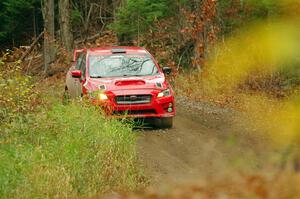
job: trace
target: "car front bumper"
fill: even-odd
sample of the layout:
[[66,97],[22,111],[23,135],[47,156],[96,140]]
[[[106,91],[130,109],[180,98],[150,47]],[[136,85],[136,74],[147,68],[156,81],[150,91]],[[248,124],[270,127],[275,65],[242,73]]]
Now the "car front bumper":
[[115,99],[116,95],[108,95],[109,99],[104,101],[98,100],[92,100],[94,105],[99,105],[104,109],[106,114],[111,115],[115,117],[142,118],[155,118],[170,117],[174,117],[176,112],[176,108],[174,102],[174,96],[163,97],[161,98],[157,98],[156,95],[152,95],[152,98],[150,103],[140,104],[118,104]]

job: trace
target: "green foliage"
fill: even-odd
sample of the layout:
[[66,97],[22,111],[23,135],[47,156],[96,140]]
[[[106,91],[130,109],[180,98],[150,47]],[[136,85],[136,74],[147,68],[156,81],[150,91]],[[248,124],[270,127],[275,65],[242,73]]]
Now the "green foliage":
[[35,25],[42,28],[42,18],[40,9],[41,1],[39,0],[2,0],[0,3],[0,16],[1,20],[0,27],[0,41],[2,45],[12,41],[13,39],[16,43],[16,44],[30,38],[33,33],[33,26],[34,20],[33,13],[35,13],[36,20]]
[[234,32],[244,25],[249,25],[249,22],[255,22],[259,20],[264,20],[267,18],[278,16],[280,13],[280,6],[282,1],[278,0],[243,0],[239,1],[231,0],[230,1],[226,0],[220,0],[218,3],[218,10],[220,18],[218,19],[221,30],[221,34],[226,34]]
[[124,6],[121,6],[117,13],[117,19],[110,27],[117,32],[118,35],[126,35],[130,38],[132,38],[138,34],[138,32],[142,33],[148,30],[151,25],[155,21],[167,16],[170,16],[173,12],[176,5],[176,1],[170,0],[127,0]]
[[[3,62],[0,62],[0,108],[0,124],[11,121],[18,117],[21,117],[31,111],[34,105],[33,102],[38,98],[37,93],[35,93],[33,89],[34,85],[32,81],[30,76],[23,76],[21,69],[19,61],[13,64],[7,64]],[[5,58],[5,54],[3,58]]]
[[218,4],[218,11],[220,16],[222,16],[217,20],[219,20],[219,24],[221,29],[220,33],[223,35],[230,33],[231,33],[239,27],[243,21],[243,17],[242,19],[243,14],[241,10],[242,9],[241,6],[242,6],[239,1],[235,1],[229,0],[231,1],[225,0],[220,0]]
[[113,119],[105,119],[97,107],[91,106],[82,102],[72,102],[66,106],[56,103],[48,113],[43,112],[35,116],[30,116],[27,122],[17,121],[11,124],[11,128],[6,130],[1,136],[0,141],[0,195],[4,198],[68,198],[87,197],[102,193],[110,190],[132,190],[143,185],[144,181],[140,171],[137,167],[137,157],[135,149],[135,140],[136,136],[132,131],[130,126]]
[[246,13],[246,17],[249,19],[247,20],[254,20],[263,19],[269,17],[275,16],[278,14],[279,14],[280,9],[279,6],[281,2],[280,0],[247,0],[244,2],[244,6],[249,9],[250,9],[250,13],[247,15]]
[[82,18],[81,13],[79,10],[75,9],[71,11],[71,19],[72,25],[76,30],[76,26],[77,27],[79,26],[81,22],[81,16]]

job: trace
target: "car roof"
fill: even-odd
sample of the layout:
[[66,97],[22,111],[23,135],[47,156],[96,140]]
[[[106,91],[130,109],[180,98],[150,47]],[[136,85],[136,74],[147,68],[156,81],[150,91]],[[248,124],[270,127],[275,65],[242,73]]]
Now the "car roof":
[[113,54],[113,51],[117,51],[115,52],[121,51],[119,52],[123,51],[123,53],[130,54],[134,54],[138,53],[145,54],[149,54],[149,53],[146,49],[142,47],[132,46],[113,46],[109,47],[102,47],[92,48],[88,49],[88,54],[98,55],[101,54]]

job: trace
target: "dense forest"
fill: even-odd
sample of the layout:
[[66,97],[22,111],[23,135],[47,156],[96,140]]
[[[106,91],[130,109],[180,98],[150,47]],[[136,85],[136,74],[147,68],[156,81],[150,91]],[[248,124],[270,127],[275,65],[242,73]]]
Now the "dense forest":
[[86,0],[82,1],[70,0],[59,1],[51,0],[32,0],[28,1],[22,0],[5,0],[0,3],[1,22],[0,29],[0,43],[3,50],[31,44],[40,33],[44,32],[45,38],[45,67],[54,60],[57,53],[57,47],[62,46],[69,52],[75,47],[86,43],[90,37],[106,34],[109,29],[117,36],[116,44],[127,45],[142,45],[161,55],[161,60],[170,64],[188,67],[192,66],[198,68],[202,66],[211,46],[224,38],[237,32],[240,28],[258,20],[271,20],[287,13],[285,9],[298,2],[288,1],[278,1],[266,0],[262,1],[252,0],[221,0],[217,1],[211,0],[158,0],[154,1],[142,0],[119,0],[113,1],[109,0],[99,1]]

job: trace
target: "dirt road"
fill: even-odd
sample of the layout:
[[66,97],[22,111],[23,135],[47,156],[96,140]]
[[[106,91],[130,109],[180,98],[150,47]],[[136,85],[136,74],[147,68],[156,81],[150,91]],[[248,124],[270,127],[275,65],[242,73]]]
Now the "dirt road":
[[145,167],[146,174],[152,177],[153,184],[158,184],[170,182],[178,183],[186,180],[197,180],[198,177],[214,175],[232,170],[254,170],[260,168],[263,164],[268,152],[264,147],[263,141],[259,140],[250,127],[246,125],[236,125],[236,121],[238,121],[240,116],[234,111],[228,109],[218,108],[208,104],[202,103],[192,103],[184,99],[177,99],[177,115],[174,122],[174,128],[169,130],[143,130],[138,140],[138,146],[139,156]]

